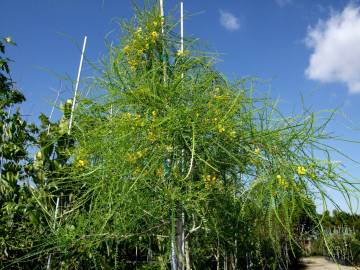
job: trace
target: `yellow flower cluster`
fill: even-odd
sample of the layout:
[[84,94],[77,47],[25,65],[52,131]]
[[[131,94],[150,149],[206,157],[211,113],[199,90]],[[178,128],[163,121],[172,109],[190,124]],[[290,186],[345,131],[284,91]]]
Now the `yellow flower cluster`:
[[126,45],[123,49],[124,53],[128,55],[130,53],[130,49],[129,45]]
[[153,26],[156,27],[160,24],[163,25],[164,23],[164,19],[162,16],[161,18],[159,17],[153,20]]
[[164,170],[162,166],[158,168],[155,173],[157,177],[162,177],[164,174]]
[[86,161],[81,159],[77,160],[76,166],[79,167],[84,167],[86,163]]
[[158,33],[156,31],[152,31],[151,34],[151,41],[154,42],[155,42],[158,37]]
[[174,148],[174,147],[170,145],[166,145],[165,147],[166,151],[170,153],[173,152]]
[[149,33],[151,34],[144,33],[142,27],[138,27],[134,32],[132,38],[129,43],[128,45],[124,46],[123,51],[125,54],[128,60],[128,64],[130,65],[131,70],[134,70],[141,65],[141,63],[145,60],[143,56],[150,47],[149,43],[155,43],[158,38],[158,32],[156,31],[152,31],[149,29],[147,30],[152,32]]
[[132,173],[133,176],[137,176],[141,173],[141,169],[138,165]]
[[124,114],[126,119],[131,121],[134,120],[134,123],[136,125],[131,128],[134,129],[136,128],[134,127],[144,127],[145,125],[145,121],[142,117],[141,114],[138,113],[134,115],[128,112]]
[[156,139],[156,135],[153,133],[155,132],[149,131],[147,135],[147,138],[150,142],[154,142]]
[[218,128],[219,133],[221,133],[225,132],[225,128],[220,124],[219,123]]
[[178,50],[176,54],[178,57],[184,56],[184,51],[182,50]]
[[176,56],[181,57],[187,56],[189,53],[189,51],[185,50],[177,50],[176,55]]
[[216,184],[217,178],[216,176],[208,175],[203,175],[202,178],[203,182],[204,180],[205,188],[208,189],[209,189]]
[[281,175],[277,175],[276,177],[279,184],[280,185],[284,188],[286,188],[284,189],[288,188],[289,184]]
[[298,165],[297,170],[298,175],[305,175],[306,173],[306,168],[302,166],[299,166]]
[[137,68],[138,64],[138,62],[136,60],[132,59],[128,61],[128,65],[129,64],[131,69],[134,70]]
[[130,163],[134,163],[139,159],[143,157],[144,155],[143,151],[138,151],[134,153],[128,153],[127,155],[127,159]]

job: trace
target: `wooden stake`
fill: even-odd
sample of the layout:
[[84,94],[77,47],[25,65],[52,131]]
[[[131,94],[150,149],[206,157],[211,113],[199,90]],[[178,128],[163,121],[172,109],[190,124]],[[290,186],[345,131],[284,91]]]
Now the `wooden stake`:
[[73,115],[76,103],[76,99],[79,85],[80,80],[80,76],[82,68],[84,54],[87,40],[87,36],[84,37],[84,38],[82,50],[80,60],[77,77],[74,94],[72,105],[70,118],[69,122],[69,126],[68,133],[69,135],[71,132],[72,125],[73,119]]

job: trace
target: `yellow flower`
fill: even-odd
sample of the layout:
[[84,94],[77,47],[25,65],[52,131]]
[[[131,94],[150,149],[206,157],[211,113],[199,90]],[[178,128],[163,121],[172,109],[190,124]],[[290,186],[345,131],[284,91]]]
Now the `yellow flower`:
[[254,151],[256,155],[259,155],[260,154],[260,150],[257,146],[257,149],[256,147]]
[[172,152],[173,151],[173,147],[169,145],[168,145],[165,147],[167,152]]
[[305,175],[306,173],[306,168],[302,166],[299,166],[298,165],[297,170],[298,175]]
[[176,55],[180,57],[182,56],[186,56],[190,53],[188,52],[190,51],[186,50],[181,51],[183,50],[178,50],[176,54],[178,54]]
[[215,185],[216,183],[217,178],[216,176],[206,175],[207,176],[203,175],[202,177],[205,185],[205,188],[208,189]]
[[133,172],[133,176],[138,176],[141,172],[141,168],[140,167],[136,167],[134,171]]
[[139,49],[137,50],[137,54],[141,56],[143,54],[144,50],[142,47],[141,49]]
[[79,159],[77,162],[77,166],[80,167],[84,167],[86,163],[84,160]]
[[151,37],[154,42],[157,38],[158,36],[158,33],[155,31],[154,31],[152,32],[151,33]]
[[178,55],[176,56],[180,56],[178,57],[184,56],[184,51],[182,50],[178,50],[176,54]]
[[132,114],[128,112],[126,115],[126,117],[130,120],[132,118]]
[[225,129],[222,125],[218,125],[218,129],[219,133],[223,133],[225,130]]
[[164,175],[164,172],[163,167],[159,167],[156,171],[155,175],[156,173],[156,176],[160,177]]
[[144,154],[143,153],[142,151],[137,151],[136,154],[137,158],[142,158]]
[[131,163],[135,163],[137,158],[135,154],[131,153],[128,153],[127,156],[127,160]]
[[229,137],[235,138],[236,136],[236,131],[232,130],[233,131],[230,131],[229,135],[231,136]]
[[128,54],[130,50],[130,48],[127,44],[123,49],[123,51],[126,53],[124,54]]
[[136,60],[129,60],[128,63],[131,67],[132,68],[136,68],[136,67],[138,64]]
[[276,177],[278,181],[279,184],[286,189],[287,188],[289,184],[288,183],[281,175],[277,175]]
[[152,111],[152,115],[154,119],[157,115],[157,112],[156,111]]
[[156,139],[156,137],[154,133],[150,131],[147,136],[147,139],[151,141],[152,142],[154,142]]

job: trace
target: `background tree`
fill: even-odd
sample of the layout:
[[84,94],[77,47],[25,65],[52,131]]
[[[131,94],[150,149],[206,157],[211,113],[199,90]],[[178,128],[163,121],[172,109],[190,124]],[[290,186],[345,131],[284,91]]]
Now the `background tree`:
[[[29,125],[22,117],[19,110],[16,106],[25,100],[24,96],[16,87],[10,76],[9,60],[5,55],[5,45],[16,45],[10,38],[6,38],[0,41],[0,150],[0,267],[19,257],[23,256],[29,252],[33,244],[35,234],[34,229],[39,225],[39,217],[34,209],[38,206],[31,196],[31,185],[36,185],[31,176],[32,172],[31,160],[28,155],[28,147],[35,142],[34,135],[36,129],[33,125]],[[17,263],[11,266],[16,269],[20,267]]]

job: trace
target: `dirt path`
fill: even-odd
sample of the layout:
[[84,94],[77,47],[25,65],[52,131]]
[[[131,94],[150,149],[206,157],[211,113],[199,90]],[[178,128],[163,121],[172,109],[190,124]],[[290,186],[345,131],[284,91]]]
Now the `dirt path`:
[[307,258],[303,258],[302,260],[304,267],[300,269],[313,270],[352,270],[356,269],[355,267],[343,266],[338,265],[334,263],[327,261],[325,258],[321,257],[311,257]]

